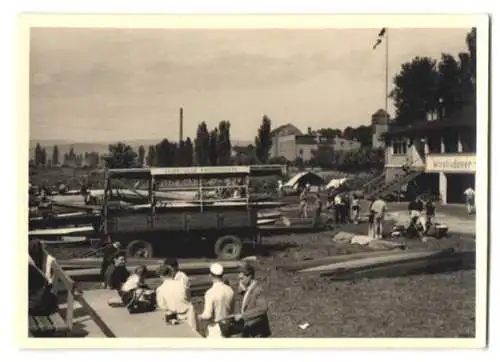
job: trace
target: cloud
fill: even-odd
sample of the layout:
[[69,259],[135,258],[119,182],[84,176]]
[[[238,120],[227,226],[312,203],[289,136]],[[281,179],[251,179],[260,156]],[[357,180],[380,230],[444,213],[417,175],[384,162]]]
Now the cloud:
[[[176,134],[178,107],[185,106],[186,134],[194,134],[197,122],[206,120],[215,124],[222,119],[231,120],[233,137],[248,139],[249,129],[256,130],[264,112],[269,114],[275,123],[295,122],[299,127],[344,127],[368,122],[369,116],[384,104],[383,97],[385,70],[383,47],[373,51],[372,46],[377,33],[377,29],[263,30],[187,30],[89,29],[37,29],[32,32],[30,59],[30,113],[32,138],[49,138],[56,128],[61,138],[80,140],[102,138],[152,138],[161,133],[170,138]],[[432,30],[394,29],[390,39],[390,75],[397,73],[401,64],[416,55],[439,57],[441,52],[457,53],[464,48],[467,29]]]

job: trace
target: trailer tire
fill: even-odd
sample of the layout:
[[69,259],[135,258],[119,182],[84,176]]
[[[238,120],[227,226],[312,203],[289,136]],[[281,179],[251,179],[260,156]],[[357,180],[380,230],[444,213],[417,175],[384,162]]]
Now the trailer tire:
[[146,241],[140,240],[135,240],[128,244],[126,248],[126,252],[128,257],[141,257],[146,259],[154,257],[153,256],[153,248],[152,244]]
[[241,240],[239,237],[232,235],[226,235],[221,237],[216,240],[214,248],[215,254],[219,259],[228,260],[236,260],[240,259],[242,253],[243,245]]

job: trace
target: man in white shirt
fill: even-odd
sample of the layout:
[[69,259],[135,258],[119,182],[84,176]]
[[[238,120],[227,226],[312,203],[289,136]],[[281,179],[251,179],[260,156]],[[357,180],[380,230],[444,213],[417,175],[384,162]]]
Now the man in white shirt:
[[231,287],[225,284],[223,280],[223,276],[224,270],[222,265],[218,263],[215,263],[210,266],[210,277],[213,283],[211,287],[205,294],[204,308],[203,313],[199,315],[199,319],[208,322],[207,331],[207,338],[222,338],[221,331],[218,322],[232,315],[234,311],[234,292]]
[[474,199],[475,193],[474,189],[470,186],[465,190],[464,194],[466,198],[466,200],[467,210],[469,215],[473,213],[472,212],[474,207]]
[[387,203],[380,197],[375,200],[371,206],[371,210],[370,210],[373,214],[374,233],[375,239],[382,239],[383,229],[383,222],[385,218],[385,214],[387,210]]
[[172,268],[174,272],[174,280],[178,280],[182,282],[185,286],[185,287],[189,292],[190,284],[190,280],[188,276],[183,272],[179,269],[178,260],[175,258],[168,258],[164,260],[164,265]]
[[160,276],[162,280],[162,284],[156,289],[156,299],[157,309],[167,311],[176,314],[178,319],[187,323],[195,330],[197,330],[197,325],[196,316],[193,305],[188,298],[188,293],[184,283],[182,281],[174,279],[174,271],[169,265],[163,265],[160,269]]

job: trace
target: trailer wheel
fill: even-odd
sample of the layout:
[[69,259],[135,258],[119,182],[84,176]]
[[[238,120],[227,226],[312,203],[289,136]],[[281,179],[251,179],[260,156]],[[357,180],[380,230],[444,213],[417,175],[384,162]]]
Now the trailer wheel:
[[128,257],[151,258],[153,257],[153,248],[151,244],[149,242],[141,240],[135,240],[128,244],[126,249],[127,255]]
[[243,246],[240,238],[236,236],[231,235],[227,235],[219,238],[215,243],[214,250],[217,257],[224,260],[238,260],[241,256]]

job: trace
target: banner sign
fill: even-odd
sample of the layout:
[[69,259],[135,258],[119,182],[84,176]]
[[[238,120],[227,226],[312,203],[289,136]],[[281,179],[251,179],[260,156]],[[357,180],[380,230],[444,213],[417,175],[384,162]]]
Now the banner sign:
[[476,169],[476,155],[458,155],[426,155],[426,172],[440,172],[463,173],[475,173]]

